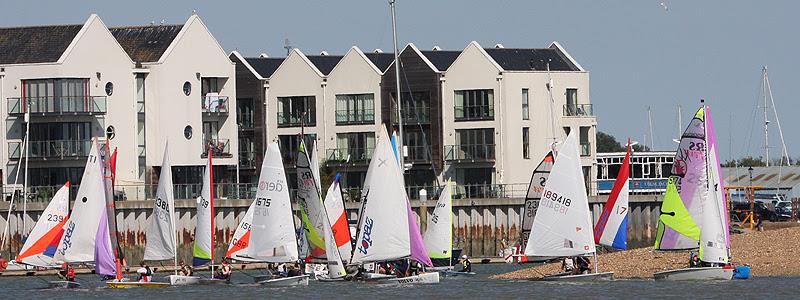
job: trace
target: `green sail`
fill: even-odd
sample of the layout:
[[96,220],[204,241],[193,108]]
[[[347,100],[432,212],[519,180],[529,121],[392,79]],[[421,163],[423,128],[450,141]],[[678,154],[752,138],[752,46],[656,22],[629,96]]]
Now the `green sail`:
[[658,228],[655,244],[655,249],[660,249],[661,239],[662,239],[665,227],[669,227],[677,232],[699,242],[700,236],[700,229],[696,224],[682,201],[675,185],[674,180],[670,178],[667,185],[663,201],[661,205]]

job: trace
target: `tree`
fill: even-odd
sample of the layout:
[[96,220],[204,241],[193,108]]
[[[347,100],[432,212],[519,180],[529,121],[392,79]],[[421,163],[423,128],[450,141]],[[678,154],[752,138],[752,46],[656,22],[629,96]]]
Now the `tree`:
[[597,131],[596,138],[597,148],[597,152],[622,152],[626,151],[625,147],[624,147],[612,136],[601,131]]

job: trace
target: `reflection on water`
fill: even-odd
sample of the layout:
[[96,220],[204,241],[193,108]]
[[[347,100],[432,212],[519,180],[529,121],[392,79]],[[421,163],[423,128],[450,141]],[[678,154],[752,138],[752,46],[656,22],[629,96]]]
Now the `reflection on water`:
[[[470,278],[442,278],[441,284],[421,286],[382,286],[370,284],[342,282],[338,283],[327,283],[312,281],[308,287],[269,289],[252,284],[251,277],[259,272],[251,269],[245,273],[241,271],[234,273],[233,282],[238,283],[226,286],[187,286],[155,290],[141,289],[119,290],[106,289],[95,275],[81,275],[78,280],[87,288],[75,290],[43,290],[47,285],[46,281],[55,277],[0,277],[0,299],[49,299],[70,297],[106,299],[110,298],[161,299],[245,299],[291,297],[299,299],[318,298],[324,294],[327,298],[374,299],[378,295],[381,299],[410,298],[469,298],[478,299],[501,298],[582,298],[603,299],[680,298],[703,299],[734,299],[746,296],[757,299],[797,297],[800,292],[797,278],[757,278],[745,281],[715,282],[691,282],[673,283],[648,280],[623,280],[601,283],[580,284],[498,280],[488,279],[490,275],[511,271],[523,267],[516,265],[473,265],[474,270],[480,275]],[[160,279],[164,274],[159,272],[155,279]]]

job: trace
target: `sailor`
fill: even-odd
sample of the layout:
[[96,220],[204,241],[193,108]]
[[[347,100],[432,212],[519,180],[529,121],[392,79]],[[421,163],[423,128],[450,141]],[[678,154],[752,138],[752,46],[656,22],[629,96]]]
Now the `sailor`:
[[150,282],[152,275],[152,270],[144,262],[140,262],[140,268],[136,271],[139,276],[137,280],[140,282]]
[[691,252],[690,258],[690,262],[689,264],[690,268],[702,267],[702,263],[699,258],[699,257],[696,252]]
[[74,268],[67,266],[66,277],[66,281],[74,282],[76,279],[76,273]]
[[562,266],[561,267],[563,272],[570,273],[570,274],[574,273],[575,269],[574,268],[574,261],[572,257],[565,257],[562,262]]
[[183,276],[192,276],[193,274],[193,270],[191,266],[185,264],[185,263],[182,259],[179,264],[179,274]]
[[230,264],[228,263],[227,259],[223,259],[221,268],[217,273],[215,277],[219,279],[222,279],[229,280],[232,273],[232,268]]
[[591,264],[587,258],[582,256],[578,256],[577,258],[578,272],[580,274],[588,274],[591,272],[592,268]]
[[302,275],[302,273],[298,264],[294,264],[288,272],[287,275],[287,277],[291,277],[300,276]]
[[67,281],[75,281],[76,274],[74,269],[70,267],[67,263],[63,263],[62,268],[63,269],[58,272],[58,276],[63,279]]
[[469,260],[467,255],[462,255],[462,262],[461,260],[462,270],[459,272],[465,272],[467,273],[472,272],[471,266],[471,262]]

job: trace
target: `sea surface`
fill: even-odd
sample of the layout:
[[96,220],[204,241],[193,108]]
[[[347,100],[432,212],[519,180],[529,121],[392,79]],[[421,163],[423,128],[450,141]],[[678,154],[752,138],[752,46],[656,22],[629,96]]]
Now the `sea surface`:
[[[502,280],[488,279],[490,275],[511,271],[525,266],[500,264],[486,265],[473,264],[473,268],[479,275],[472,277],[443,277],[439,285],[391,286],[347,282],[329,283],[313,281],[307,287],[267,288],[252,284],[251,276],[257,274],[256,270],[238,271],[234,274],[232,285],[170,287],[162,289],[106,289],[98,277],[91,275],[80,275],[78,280],[84,288],[71,290],[46,290],[48,280],[55,280],[55,277],[0,277],[0,299],[181,299],[218,299],[223,300],[246,299],[404,299],[531,299],[535,298],[608,299],[767,299],[800,298],[800,277],[757,277],[753,279],[722,282],[656,282],[652,280],[620,280],[598,283],[550,283],[513,280]],[[164,275],[158,273],[155,279],[161,279]]]

